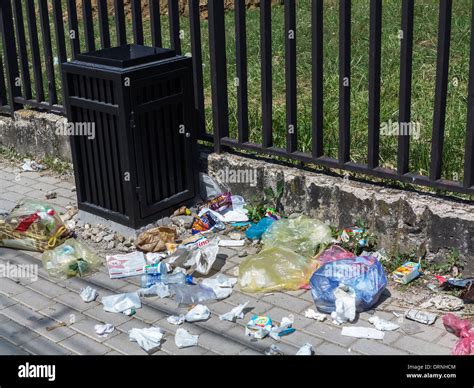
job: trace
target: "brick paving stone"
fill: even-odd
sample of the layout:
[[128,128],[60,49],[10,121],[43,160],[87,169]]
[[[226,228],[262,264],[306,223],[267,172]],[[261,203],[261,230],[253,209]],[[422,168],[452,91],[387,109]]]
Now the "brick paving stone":
[[316,355],[349,355],[360,354],[356,351],[353,351],[351,347],[344,347],[337,345],[333,343],[325,342],[322,343],[322,344],[316,347],[313,347],[314,350]]
[[331,324],[327,322],[322,323],[314,320],[311,322],[302,329],[303,330],[313,335],[326,341],[334,343],[344,347],[349,347],[354,341],[355,343],[355,338],[340,335],[342,328]]
[[33,339],[39,337],[39,334],[30,329],[11,320],[7,320],[0,323],[0,336],[17,345],[20,345]]
[[130,342],[128,334],[121,333],[108,339],[104,342],[104,345],[119,352],[123,354],[130,355],[147,355],[148,353],[144,350],[135,342]]
[[13,305],[17,303],[17,302],[10,298],[2,295],[0,295],[0,310]]
[[37,355],[45,355],[43,354],[52,355],[67,355],[73,353],[69,350],[60,345],[44,337],[38,337],[31,340],[21,345],[22,348],[31,353]]
[[107,353],[112,349],[109,347],[104,345],[81,334],[76,334],[64,340],[58,343],[58,344],[67,349],[75,353],[85,355],[102,355]]
[[42,295],[34,291],[29,290],[12,297],[30,308],[36,310],[40,310],[52,305],[56,303],[53,300]]
[[18,347],[13,344],[5,339],[1,338],[0,339],[0,355],[6,355],[10,356],[15,355],[28,355],[31,353],[29,353],[25,350]]
[[121,313],[108,312],[103,309],[103,305],[98,305],[87,310],[83,311],[84,314],[104,323],[110,323],[117,326],[132,319],[131,317]]
[[20,294],[24,292],[25,292],[25,288],[12,280],[7,278],[2,278],[0,282],[0,294],[2,294],[9,297]]
[[73,292],[69,292],[56,297],[54,300],[61,303],[66,305],[80,312],[87,310],[99,305],[99,303],[95,301],[85,303],[77,293]]
[[351,345],[351,349],[363,354],[370,355],[405,355],[409,354],[409,353],[399,349],[396,349],[383,343],[379,340],[359,339],[355,343]]
[[57,303],[53,305],[39,311],[40,313],[53,319],[59,322],[63,322],[69,325],[79,321],[86,318],[86,316],[82,314],[78,311],[72,308],[61,303]]
[[37,312],[32,310],[27,307],[18,303],[16,304],[0,310],[0,314],[7,317],[20,324],[29,327],[33,325],[37,321],[44,319],[44,316]]
[[60,295],[67,293],[69,291],[64,287],[58,286],[50,281],[43,279],[38,279],[37,281],[33,281],[29,283],[27,287],[47,297],[54,298]]
[[271,295],[265,296],[261,299],[266,302],[294,312],[295,313],[300,313],[304,312],[307,308],[311,307],[312,309],[313,304],[309,302],[293,296],[280,292],[276,292]]
[[436,355],[446,355],[450,354],[450,349],[446,347],[435,344],[416,338],[412,336],[403,336],[393,344],[396,348],[405,350],[413,354],[422,355],[429,355],[427,354]]
[[95,325],[101,325],[105,323],[111,323],[109,322],[104,322],[88,317],[87,317],[69,326],[71,329],[96,341],[101,343],[106,341],[107,339],[119,334],[118,330],[115,330],[106,337],[101,337],[96,334],[95,329]]

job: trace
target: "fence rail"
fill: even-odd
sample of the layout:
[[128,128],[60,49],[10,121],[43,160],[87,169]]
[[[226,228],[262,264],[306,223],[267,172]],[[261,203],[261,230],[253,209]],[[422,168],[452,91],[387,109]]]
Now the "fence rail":
[[[250,142],[249,103],[248,20],[245,0],[234,0],[235,63],[229,63],[227,47],[229,30],[223,0],[207,0],[209,52],[204,54],[200,0],[188,0],[188,18],[180,18],[179,1],[168,1],[166,16],[161,15],[161,5],[167,0],[132,0],[128,2],[100,0],[0,0],[0,28],[2,48],[0,59],[0,112],[11,114],[23,106],[62,114],[62,76],[58,64],[75,57],[78,53],[132,42],[162,46],[165,40],[164,20],[167,20],[169,46],[179,54],[183,52],[182,29],[189,30],[190,49],[193,59],[194,102],[199,139],[214,142],[215,152],[238,149],[371,176],[465,194],[474,195],[474,0],[472,5],[469,62],[469,78],[466,113],[463,181],[442,179],[443,158],[449,157],[444,151],[453,0],[438,0],[439,8],[436,74],[429,170],[427,175],[414,174],[410,169],[410,134],[399,134],[396,168],[391,169],[381,166],[380,149],[381,101],[382,13],[384,5],[383,0],[371,0],[369,17],[367,163],[354,163],[351,157],[351,40],[356,39],[351,30],[355,2],[344,0],[339,1],[339,63],[338,142],[337,157],[330,157],[324,154],[324,97],[323,88],[324,0],[311,0],[311,36],[303,39],[311,39],[311,152],[299,151],[298,142],[301,132],[298,124],[297,44],[298,36],[297,1],[284,0],[284,43],[286,96],[285,147],[275,146],[274,115],[272,8],[271,0],[260,0],[260,55],[261,143]],[[401,129],[411,122],[413,72],[414,12],[415,0],[401,0],[401,32],[398,124]],[[236,91],[236,138],[230,136],[228,70],[234,64],[238,85]],[[212,106],[212,128],[206,128],[205,78],[202,65],[207,63],[207,53],[209,57]],[[147,5],[149,22],[145,23],[143,9]],[[130,7],[130,13],[125,12],[126,6]]]

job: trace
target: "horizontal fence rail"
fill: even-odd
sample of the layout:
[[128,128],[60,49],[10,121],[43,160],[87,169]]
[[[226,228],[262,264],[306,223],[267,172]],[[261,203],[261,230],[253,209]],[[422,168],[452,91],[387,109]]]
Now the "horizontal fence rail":
[[[214,143],[214,151],[242,150],[350,172],[453,192],[474,195],[474,0],[471,11],[470,52],[465,53],[469,62],[465,129],[464,168],[462,181],[442,179],[443,161],[450,157],[445,152],[446,115],[452,33],[453,0],[437,0],[439,10],[436,55],[436,67],[428,173],[424,175],[411,172],[410,135],[398,134],[395,168],[384,167],[381,157],[382,49],[382,35],[384,2],[380,0],[367,0],[370,10],[369,19],[367,85],[368,107],[366,164],[353,162],[354,146],[351,142],[355,128],[351,128],[352,41],[366,37],[356,36],[352,30],[354,10],[360,4],[350,0],[340,0],[337,5],[338,31],[332,31],[339,37],[338,58],[337,141],[336,158],[325,155],[324,144],[328,136],[324,114],[325,101],[323,56],[325,51],[324,23],[327,10],[325,0],[307,0],[311,8],[311,32],[308,37],[300,33],[297,0],[282,1],[284,44],[278,50],[283,53],[285,96],[275,95],[274,70],[275,31],[274,10],[271,0],[261,0],[258,18],[251,21],[257,25],[259,37],[252,45],[258,44],[258,103],[261,114],[261,124],[256,129],[249,117],[254,101],[250,102],[251,80],[249,32],[249,19],[246,0],[234,0],[233,18],[226,17],[223,0],[207,0],[207,21],[202,18],[202,0],[188,0],[184,17],[179,1],[148,0],[1,0],[0,5],[0,29],[2,48],[0,59],[0,113],[11,114],[23,107],[64,114],[61,64],[76,57],[78,53],[130,43],[166,46],[175,50],[177,54],[192,56],[195,122],[199,139]],[[400,129],[412,120],[412,82],[417,75],[413,68],[415,17],[416,0],[401,0],[399,66],[398,121]],[[298,119],[299,98],[298,89],[298,43],[300,39],[311,39],[310,90],[310,152],[300,151],[299,142],[303,135],[302,124]],[[278,146],[275,107],[276,101],[284,101],[285,110],[283,146]],[[235,132],[230,128],[229,117],[233,111],[231,97],[235,97]],[[251,130],[259,132],[259,142],[251,142]],[[236,45],[229,51],[229,43],[234,37]],[[235,96],[231,87],[235,83]],[[236,79],[229,80],[233,73]]]

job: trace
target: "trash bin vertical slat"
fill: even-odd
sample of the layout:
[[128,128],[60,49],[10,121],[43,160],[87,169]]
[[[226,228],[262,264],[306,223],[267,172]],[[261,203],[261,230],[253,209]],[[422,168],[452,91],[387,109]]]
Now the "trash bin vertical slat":
[[29,67],[29,64],[25,31],[23,12],[22,1],[14,1],[13,4],[14,4],[13,11],[15,22],[15,29],[18,47],[18,53],[21,66],[21,74],[23,95],[25,99],[32,99],[31,82]]
[[43,46],[45,62],[46,72],[48,83],[48,96],[49,104],[53,105],[57,104],[57,96],[56,91],[55,78],[51,40],[51,35],[49,19],[48,6],[47,0],[39,0],[39,5],[40,27],[41,29]]
[[324,151],[323,148],[323,11],[323,0],[313,0],[312,3],[312,157],[317,158],[322,156]]
[[246,19],[246,9],[245,0],[236,0],[235,5],[235,25],[236,47],[236,69],[238,84],[237,88],[238,110],[238,139],[240,143],[248,142],[249,138],[248,109],[248,79],[247,56],[247,42]]
[[178,1],[169,1],[168,4],[169,28],[171,47],[175,51],[177,55],[181,55],[181,44],[180,33],[179,16],[179,12]]
[[142,10],[141,0],[132,0],[131,4],[132,6],[132,20],[134,40],[135,44],[143,45],[144,40],[143,33]]
[[169,193],[167,174],[168,174],[166,153],[167,149],[166,144],[166,135],[162,129],[163,127],[163,120],[162,109],[160,108],[155,111],[155,121],[157,130],[158,142],[160,151],[158,156],[159,160],[161,175],[160,173],[161,180],[161,184],[162,192],[164,197],[168,197],[170,192]]
[[469,80],[467,102],[467,113],[466,136],[465,152],[464,171],[464,187],[467,188],[474,186],[474,1],[472,5],[471,26],[471,37],[470,60]]
[[123,45],[127,43],[126,30],[125,18],[124,5],[124,0],[114,0],[115,10],[116,31],[117,39],[117,45]]
[[125,213],[124,194],[124,177],[122,174],[122,169],[121,162],[119,156],[119,143],[118,134],[116,133],[118,117],[110,115],[109,118],[110,131],[111,135],[113,149],[117,151],[112,153],[114,170],[114,181],[116,182],[117,198],[117,204],[118,212]]
[[273,145],[272,126],[272,52],[271,7],[271,0],[261,0],[260,9],[260,28],[261,62],[261,87],[262,109],[262,147],[270,147]]
[[198,138],[203,138],[206,132],[205,123],[205,111],[204,98],[202,58],[200,14],[199,5],[199,0],[190,0],[189,4],[190,22],[190,27],[191,47],[193,66],[194,98],[194,105],[197,117],[198,128]]
[[94,141],[97,142],[99,151],[98,156],[100,163],[97,167],[100,172],[100,182],[103,189],[104,205],[107,209],[111,209],[111,205],[110,194],[114,188],[110,185],[109,180],[108,167],[106,157],[106,144],[109,144],[109,139],[105,136],[103,123],[102,118],[102,112],[96,110],[94,123],[95,127],[95,137]]
[[92,13],[91,0],[82,0],[82,12],[84,27],[84,31],[86,47],[86,51],[95,51],[95,37],[93,23],[93,17]]
[[[111,209],[118,211],[117,199],[117,195],[118,185],[115,179],[114,170],[113,159],[111,154],[113,149],[109,146],[106,146],[104,155],[106,166],[106,173],[108,180],[108,193]],[[112,144],[112,138],[110,128],[110,121],[108,113],[100,113],[102,117],[101,118],[101,131],[103,134],[105,140],[106,138],[106,144]]]
[[172,103],[170,107],[170,112],[172,127],[171,127],[174,144],[175,161],[176,169],[175,168],[176,176],[176,191],[180,193],[183,189],[182,165],[181,158],[183,154],[183,151],[180,146],[185,135],[179,133],[179,125],[185,124],[180,122],[180,117],[178,115],[176,103]]
[[152,45],[156,47],[162,47],[162,41],[161,22],[160,7],[160,3],[159,5],[160,0],[149,0],[150,17],[150,21],[152,41]]
[[412,75],[413,34],[414,4],[413,0],[403,0],[402,7],[402,31],[403,35],[401,38],[400,71],[399,106],[399,123],[398,150],[397,170],[399,174],[406,174],[409,170],[409,135],[402,135],[402,130],[411,120],[411,97]]
[[295,1],[285,1],[285,66],[286,88],[286,148],[288,153],[296,152],[298,147],[297,138],[297,87],[296,64],[297,55],[296,54],[296,8]]
[[110,47],[110,31],[109,27],[108,8],[107,0],[98,0],[98,7],[99,27],[101,43],[102,48],[106,48]]
[[69,33],[68,33],[71,45],[72,57],[74,60],[76,56],[80,51],[80,43],[78,23],[76,4],[76,0],[68,0],[67,5],[68,15]]
[[44,100],[43,80],[41,63],[39,49],[38,34],[36,20],[36,16],[35,5],[33,0],[27,0],[27,16],[29,35],[30,44],[32,56],[33,72],[34,76],[35,90],[36,102],[43,102]]
[[350,159],[350,77],[351,67],[350,63],[351,59],[351,0],[342,0],[339,4],[339,146],[338,155],[339,163],[347,163]]
[[379,166],[379,153],[380,131],[380,109],[381,51],[382,19],[382,0],[371,0],[370,9],[370,33],[369,56],[369,104],[368,139],[368,168],[375,168]]

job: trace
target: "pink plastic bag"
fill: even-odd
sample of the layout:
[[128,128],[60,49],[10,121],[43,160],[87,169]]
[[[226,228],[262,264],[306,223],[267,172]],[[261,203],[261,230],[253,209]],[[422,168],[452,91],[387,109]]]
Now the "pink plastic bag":
[[350,258],[355,257],[353,253],[346,250],[338,245],[333,245],[321,253],[317,259],[318,262],[321,266],[327,263],[338,260]]
[[470,355],[474,354],[474,333],[471,322],[467,319],[462,319],[451,313],[449,313],[443,316],[443,323],[447,331],[454,334],[460,338],[456,343],[452,351],[452,355]]

